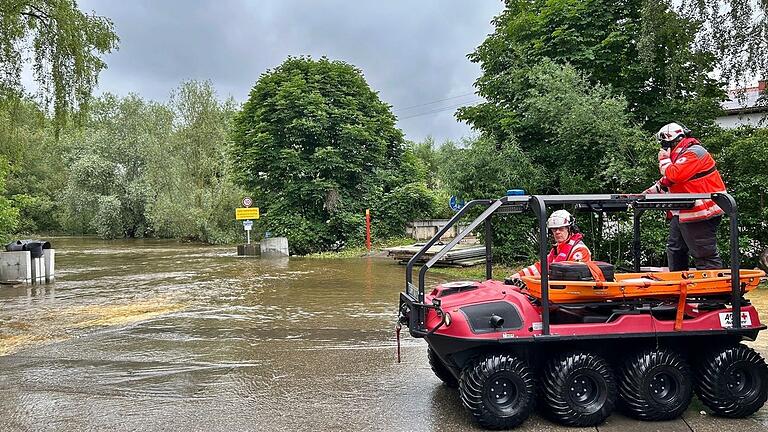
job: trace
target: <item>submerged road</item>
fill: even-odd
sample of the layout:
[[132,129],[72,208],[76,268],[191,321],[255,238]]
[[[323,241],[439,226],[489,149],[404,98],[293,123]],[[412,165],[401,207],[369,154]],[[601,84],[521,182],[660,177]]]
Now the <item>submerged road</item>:
[[[0,287],[0,431],[174,431],[450,431],[479,430],[461,405],[457,391],[443,386],[430,370],[423,340],[403,339],[403,363],[395,363],[394,322],[398,292],[402,288],[403,268],[385,259],[244,259],[235,257],[232,249],[156,241],[107,242],[63,238],[54,240],[59,276],[55,284],[43,287]],[[681,419],[669,422],[643,423],[615,414],[599,428],[564,428],[535,415],[516,431],[768,431],[768,407],[748,419],[730,420],[713,417],[696,401]],[[768,313],[768,291],[751,293],[752,300]],[[766,345],[761,339],[753,346],[766,356]]]

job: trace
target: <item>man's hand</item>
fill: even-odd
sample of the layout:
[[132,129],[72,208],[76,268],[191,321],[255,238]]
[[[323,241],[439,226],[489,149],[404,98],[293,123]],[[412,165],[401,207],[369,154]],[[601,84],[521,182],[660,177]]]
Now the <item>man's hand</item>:
[[506,285],[510,285],[515,286],[519,288],[527,288],[527,287],[524,281],[522,281],[520,273],[518,272],[506,277],[504,282]]
[[522,289],[527,289],[527,286],[525,282],[518,276],[514,277],[510,280],[512,285]]
[[666,170],[672,163],[670,156],[670,151],[667,149],[661,149],[658,154],[659,166],[659,171],[662,176],[666,175]]
[[643,195],[652,194],[661,194],[666,192],[666,188],[663,187],[660,181],[656,181],[653,185],[642,192]]

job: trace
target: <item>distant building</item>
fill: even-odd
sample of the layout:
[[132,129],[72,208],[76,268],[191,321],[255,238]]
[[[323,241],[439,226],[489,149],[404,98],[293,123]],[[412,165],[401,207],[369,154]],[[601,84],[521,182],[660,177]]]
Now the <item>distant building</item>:
[[768,127],[768,105],[764,102],[758,104],[758,100],[766,88],[768,81],[759,81],[758,86],[754,87],[750,87],[743,90],[743,96],[740,97],[738,89],[730,90],[728,93],[730,99],[721,104],[726,113],[724,116],[716,118],[716,123],[722,127],[728,129],[736,128],[740,126],[748,125],[758,127]]

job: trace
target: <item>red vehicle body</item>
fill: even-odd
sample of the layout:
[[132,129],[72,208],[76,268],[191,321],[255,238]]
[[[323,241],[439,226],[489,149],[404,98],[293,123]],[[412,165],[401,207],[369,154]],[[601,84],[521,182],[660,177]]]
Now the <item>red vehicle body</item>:
[[[608,417],[619,400],[629,415],[644,420],[667,420],[678,416],[686,409],[694,392],[716,415],[742,417],[756,412],[768,398],[768,368],[760,355],[740,342],[754,339],[766,326],[761,323],[756,309],[743,297],[746,285],[738,266],[738,227],[735,201],[727,194],[706,195],[717,201],[731,218],[731,268],[716,271],[730,277],[730,290],[712,295],[688,295],[684,289],[676,298],[652,295],[638,298],[615,298],[598,301],[559,303],[550,301],[550,292],[566,282],[549,280],[547,268],[541,270],[540,291],[534,295],[526,288],[491,279],[490,216],[496,212],[521,213],[532,210],[539,222],[540,258],[544,263],[547,250],[545,219],[547,205],[574,205],[586,211],[633,211],[635,236],[633,244],[635,272],[640,270],[639,220],[645,210],[686,208],[703,195],[673,194],[653,197],[619,195],[509,196],[496,200],[471,201],[420,252],[427,250],[472,206],[489,206],[463,232],[420,269],[418,287],[412,283],[411,272],[420,255],[413,256],[406,271],[406,289],[400,297],[400,322],[407,325],[412,336],[426,339],[432,371],[447,385],[459,388],[463,404],[481,425],[495,429],[516,427],[528,417],[537,400],[545,405],[545,412],[558,423],[575,426],[597,425]],[[425,273],[449,249],[483,222],[486,228],[486,280],[443,283],[427,293],[424,287]],[[748,276],[755,285],[753,270]],[[691,277],[682,271],[680,278]],[[734,313],[742,319],[731,320]]]

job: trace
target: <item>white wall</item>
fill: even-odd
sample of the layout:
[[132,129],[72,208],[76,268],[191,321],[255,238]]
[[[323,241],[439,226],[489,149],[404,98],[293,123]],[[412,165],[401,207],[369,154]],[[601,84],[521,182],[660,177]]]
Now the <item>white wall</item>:
[[755,126],[768,127],[768,119],[767,119],[761,123],[760,122],[768,113],[751,113],[738,115],[737,114],[724,116],[716,118],[715,122],[722,127],[726,129],[731,129],[746,125]]

